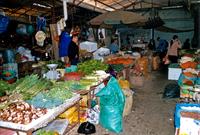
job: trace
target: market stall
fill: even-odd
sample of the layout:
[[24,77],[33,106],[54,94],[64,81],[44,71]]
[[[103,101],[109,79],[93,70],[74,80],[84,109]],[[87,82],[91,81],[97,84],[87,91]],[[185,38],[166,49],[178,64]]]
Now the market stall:
[[[80,96],[81,95],[75,94],[74,93],[73,97],[67,100],[62,104],[57,107],[56,107],[52,109],[48,109],[46,110],[46,114],[40,116],[43,116],[39,118],[34,120],[27,124],[21,124],[10,122],[0,120],[0,126],[1,128],[5,128],[17,131],[21,131],[27,133],[27,135],[32,135],[33,131],[34,131],[40,128],[47,126],[48,123],[55,119],[58,115],[62,113],[66,110],[72,106],[77,105],[79,104]],[[1,115],[3,115],[4,111],[3,114],[1,111]],[[29,110],[24,110],[27,111]]]
[[[97,60],[92,60],[81,63],[77,66],[67,66],[63,69],[65,73],[58,76],[59,72],[55,69],[59,64],[50,64],[44,65],[49,68],[44,75],[34,75],[26,76],[18,80],[14,83],[8,85],[7,82],[1,81],[1,96],[0,127],[24,132],[28,134],[32,134],[32,132],[43,127],[47,126],[48,123],[52,121],[58,116],[62,115],[62,113],[71,108],[76,108],[77,113],[75,122],[68,121],[70,124],[68,128],[80,122],[80,112],[85,109],[90,109],[92,105],[92,101],[96,93],[102,89],[100,88],[96,88],[107,80],[108,80],[110,75],[105,72],[107,65]],[[85,97],[86,95],[86,100],[81,100]],[[10,111],[15,111],[11,114]],[[15,114],[20,113],[20,116]],[[86,118],[84,115],[84,122]],[[26,117],[24,122],[24,117]],[[22,107],[21,109],[18,107]],[[64,131],[68,131],[67,129]]]
[[179,77],[178,82],[179,85],[181,90],[180,92],[180,96],[184,101],[189,102],[197,101],[199,100],[198,96],[199,92],[199,65],[199,54],[197,51],[196,53],[190,54],[186,54],[181,57],[180,63],[180,67],[182,70],[182,71]]
[[181,63],[177,64],[171,64],[169,70],[168,79],[177,80],[178,80],[178,84],[180,88],[180,103],[176,104],[175,117],[175,124],[176,130],[175,135],[188,134],[198,134],[199,132],[199,122],[198,124],[199,118],[199,90],[199,62],[199,51],[188,51],[183,50],[182,52],[182,56],[179,62]]

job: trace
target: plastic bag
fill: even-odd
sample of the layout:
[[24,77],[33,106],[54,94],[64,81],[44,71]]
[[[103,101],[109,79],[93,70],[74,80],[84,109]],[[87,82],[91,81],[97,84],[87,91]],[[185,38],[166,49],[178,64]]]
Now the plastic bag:
[[180,96],[180,89],[178,85],[173,83],[169,83],[171,84],[167,84],[165,87],[163,95],[163,98],[179,98]]
[[2,33],[6,31],[9,23],[9,18],[5,16],[1,15],[0,16],[0,33]]
[[200,77],[198,77],[196,81],[196,84],[199,85],[200,85]]
[[148,61],[148,57],[145,56],[143,57],[139,59],[138,58],[138,63],[140,67],[143,72],[144,75],[147,75],[148,71],[148,66],[149,62]]
[[113,77],[111,77],[106,86],[100,91],[95,95],[100,97],[100,123],[102,126],[103,127],[113,132],[118,133],[122,132],[123,128],[122,121],[124,107],[125,101],[125,97],[119,85],[117,80]]
[[188,61],[188,62],[180,64],[181,68],[184,69],[190,68],[195,69],[197,67],[197,63],[195,62]]
[[77,108],[75,107],[73,107],[69,109],[65,112],[63,114],[59,115],[59,118],[68,119],[69,123],[71,124],[77,122],[78,122],[78,115]]
[[186,75],[182,73],[179,78],[178,81],[178,85],[181,86],[185,84],[188,85],[194,85],[196,80],[197,80],[197,77],[195,76],[191,77],[187,76],[187,73]]
[[130,84],[128,80],[119,79],[121,80],[118,81],[121,88],[124,89],[130,89]]
[[159,56],[156,56],[152,58],[152,66],[153,70],[158,70],[159,68],[160,60]]
[[88,122],[83,122],[85,123],[82,123],[79,127],[77,132],[83,134],[92,134],[96,132],[96,128],[95,127],[92,123]]
[[87,114],[87,121],[93,124],[98,124],[99,122],[99,116],[100,112],[99,107],[97,104],[96,106],[92,107],[94,108],[88,109]]

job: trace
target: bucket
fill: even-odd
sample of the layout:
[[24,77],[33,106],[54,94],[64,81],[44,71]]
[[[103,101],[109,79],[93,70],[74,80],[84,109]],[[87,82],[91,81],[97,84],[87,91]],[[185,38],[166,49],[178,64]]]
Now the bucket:
[[69,66],[71,67],[66,67],[65,70],[66,73],[73,72],[77,72],[78,69],[77,66],[73,65]]
[[75,65],[71,65],[71,72],[76,72],[77,70],[77,66]]

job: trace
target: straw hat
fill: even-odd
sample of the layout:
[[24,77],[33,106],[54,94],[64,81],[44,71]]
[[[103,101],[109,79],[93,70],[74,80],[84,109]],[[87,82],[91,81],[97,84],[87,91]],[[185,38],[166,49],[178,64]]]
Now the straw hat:
[[43,46],[44,45],[44,41],[46,38],[46,34],[42,31],[38,31],[35,36],[35,38],[37,42],[37,43],[39,46]]

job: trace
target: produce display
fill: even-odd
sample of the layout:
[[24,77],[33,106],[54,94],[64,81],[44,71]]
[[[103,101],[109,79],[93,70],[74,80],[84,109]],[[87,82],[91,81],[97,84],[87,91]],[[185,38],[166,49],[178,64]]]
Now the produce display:
[[66,90],[66,88],[61,86],[59,87],[55,87],[49,90],[47,94],[48,97],[53,99],[56,98],[61,100],[64,101],[67,99],[71,98],[73,95],[73,94],[70,90]]
[[51,131],[39,130],[36,135],[58,135],[60,134],[54,131]]
[[197,92],[195,88],[196,86],[197,88],[200,83],[198,74],[200,73],[198,69],[198,58],[200,57],[194,54],[185,54],[181,57],[180,62],[180,67],[182,68],[182,72],[179,77],[178,82],[178,83],[180,87],[180,98],[184,99],[186,101],[197,101],[199,100],[198,91]]
[[89,60],[82,63],[79,63],[78,66],[78,70],[86,75],[92,74],[94,71],[98,70],[102,70],[106,71],[108,69],[108,65],[104,63],[103,63],[99,60]]
[[131,70],[130,73],[134,75],[135,76],[142,76],[143,74],[143,72],[140,66],[141,65],[136,64]]
[[[90,60],[85,62],[78,65],[78,72],[72,72],[65,74],[65,78],[67,74],[68,76],[67,81],[57,82],[58,81],[53,82],[49,80],[45,79],[33,74],[17,80],[14,84],[9,84],[6,82],[0,80],[0,121],[4,122],[4,121],[13,123],[22,124],[26,125],[39,118],[46,114],[48,110],[56,107],[64,103],[68,104],[67,99],[70,99],[76,95],[73,92],[81,90],[90,90],[91,86],[95,85],[110,75],[105,72],[109,66],[97,60]],[[38,135],[47,134],[51,134],[50,132],[42,131]]]
[[112,64],[111,67],[114,71],[119,72],[123,70],[124,68],[123,64]]
[[0,110],[0,120],[5,121],[7,121],[20,124],[25,124],[25,125],[30,123],[31,121],[39,118],[48,112],[46,111],[48,110],[44,109],[34,108],[34,107],[25,102],[16,102],[11,104],[5,109]]
[[6,92],[10,90],[10,86],[12,85],[10,85],[6,82],[2,80],[0,80],[0,96],[2,96],[6,95]]
[[73,95],[73,94],[70,90],[66,89],[66,87],[61,86],[57,86],[52,88],[48,91],[47,91],[39,93],[34,97],[30,100],[26,101],[31,104],[35,107],[44,108],[52,108],[60,105],[66,100],[72,97]]
[[81,79],[82,74],[78,72],[68,72],[70,73],[65,73],[64,76],[64,80],[68,80],[66,81],[71,80],[76,80],[77,81]]
[[110,64],[117,64],[130,65],[134,63],[134,60],[132,58],[118,57],[116,58],[112,58],[106,61],[108,62],[105,63]]
[[27,100],[30,99],[36,95],[41,91],[45,90],[46,89],[50,86],[51,86],[51,82],[45,79],[41,78],[40,79],[38,75],[29,75],[31,76],[27,76],[21,80],[20,81],[20,82],[13,91],[14,93],[18,93],[22,95],[23,100]]

